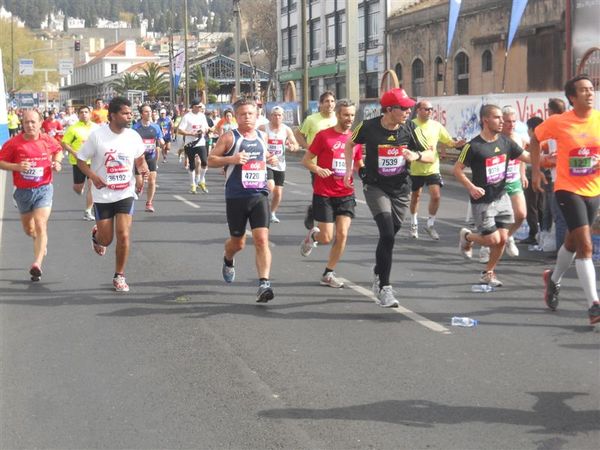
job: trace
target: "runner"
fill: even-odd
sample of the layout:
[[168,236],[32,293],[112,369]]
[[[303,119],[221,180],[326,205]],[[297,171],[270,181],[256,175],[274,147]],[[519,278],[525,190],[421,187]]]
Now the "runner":
[[271,260],[271,254],[269,246],[269,209],[266,164],[277,165],[277,158],[269,154],[265,140],[256,128],[257,108],[253,100],[241,99],[232,105],[239,128],[230,131],[220,137],[209,156],[209,166],[214,167],[226,167],[226,184],[225,188],[226,212],[230,233],[230,237],[226,240],[222,273],[225,282],[230,283],[235,280],[234,256],[246,246],[246,225],[249,220],[256,253],[255,259],[259,283],[256,299],[259,303],[267,302],[275,297],[269,279]]
[[[301,255],[307,257],[318,244],[329,244],[334,237],[334,224],[335,226],[335,240],[330,251],[327,264],[320,281],[321,285],[337,288],[345,287],[343,282],[336,277],[335,268],[344,252],[351,221],[353,219],[356,202],[354,194],[354,188],[345,186],[344,179],[346,172],[345,145],[351,134],[351,129],[356,111],[355,104],[349,100],[341,100],[336,103],[335,109],[337,121],[335,126],[318,132],[304,156],[302,162],[308,170],[316,175],[313,187],[313,215],[318,224],[311,229],[301,244]],[[357,171],[364,166],[360,144],[353,147],[352,160]]]
[[235,118],[231,109],[226,109],[223,114],[223,116],[217,123],[215,127],[215,133],[220,136],[233,129],[237,128],[237,123]]
[[294,152],[298,150],[298,144],[290,127],[282,123],[284,111],[282,107],[278,106],[274,106],[270,112],[270,122],[258,129],[266,133],[269,153],[277,157],[278,162],[276,166],[267,165],[269,189],[272,193],[271,208],[271,217],[270,219],[272,223],[281,223],[276,214],[282,199],[283,188],[285,179],[285,171],[286,167],[285,154],[287,150]]
[[390,280],[395,237],[400,229],[409,205],[410,188],[408,177],[408,162],[419,161],[430,163],[434,161],[434,154],[427,142],[422,130],[416,127],[415,123],[409,120],[411,109],[416,103],[400,87],[384,93],[380,100],[382,115],[362,122],[355,130],[345,146],[346,173],[343,180],[347,188],[352,187],[351,178],[355,144],[363,144],[365,153],[365,167],[358,172],[362,180],[365,199],[379,230],[379,239],[376,251],[376,263],[374,270],[373,291],[382,307],[399,307],[399,302],[394,296]]
[[[151,121],[152,110],[149,104],[143,104],[138,108],[142,118],[137,122],[132,127],[141,137],[145,147],[145,158],[149,172],[148,176],[147,199],[145,206],[145,212],[155,212],[153,201],[156,192],[157,166],[158,157],[157,146],[164,146],[162,131],[158,124]],[[135,191],[139,195],[141,195],[144,182],[136,167],[135,169],[136,185],[141,187]]]
[[[208,167],[207,160],[206,135],[209,127],[203,112],[204,106],[197,98],[191,101],[191,111],[184,116],[179,124],[177,133],[194,138],[187,143],[184,147],[187,158],[191,184],[190,193],[197,194],[196,186],[200,187],[203,192],[208,193],[205,180],[205,176]],[[198,169],[198,160],[201,164]]]
[[69,105],[66,109],[65,115],[62,119],[62,125],[65,130],[79,121],[79,114],[75,112],[75,108],[73,106]]
[[554,138],[557,144],[556,164],[555,195],[568,227],[564,242],[558,252],[554,269],[544,271],[543,276],[545,288],[544,299],[547,307],[554,311],[558,307],[560,286],[562,278],[574,259],[578,278],[583,289],[589,307],[588,312],[590,324],[594,325],[600,322],[600,306],[596,283],[596,273],[592,258],[591,225],[595,218],[600,202],[600,111],[594,109],[595,90],[591,79],[583,74],[568,80],[565,86],[565,95],[573,109],[560,115],[553,115],[535,129],[535,135],[531,141],[532,159],[532,180],[536,191],[542,191],[545,180],[540,168],[540,155],[539,142]]
[[161,130],[163,137],[164,143],[162,147],[162,162],[165,163],[167,162],[167,157],[170,150],[172,135],[172,130],[173,124],[170,117],[167,113],[166,109],[160,109],[160,116],[157,122]]
[[97,98],[95,101],[94,107],[92,111],[92,114],[91,118],[92,122],[96,123],[100,125],[108,122],[108,112],[104,105],[102,98]]
[[31,281],[40,281],[42,274],[42,263],[47,250],[48,237],[47,232],[47,223],[51,213],[53,196],[52,171],[61,171],[62,148],[55,139],[41,132],[42,117],[40,113],[34,110],[25,110],[22,119],[23,133],[17,135],[5,142],[0,151],[0,169],[13,172],[13,182],[15,189],[13,195],[18,207],[24,232],[33,239],[33,246],[34,260],[29,271]]
[[[295,134],[296,139],[301,148],[308,149],[316,134],[321,130],[335,126],[337,121],[335,111],[336,97],[332,91],[324,91],[319,98],[319,111],[306,117],[299,129],[296,129]],[[305,227],[309,230],[313,228],[314,224],[314,220],[312,216],[312,202],[307,208],[304,220]],[[315,177],[311,171],[311,185],[314,181]]]
[[[459,249],[466,258],[471,259],[473,242],[490,248],[490,255],[485,269],[481,274],[479,281],[496,288],[504,284],[496,277],[495,269],[503,253],[508,237],[508,230],[514,221],[512,207],[505,187],[509,161],[515,158],[529,163],[529,154],[514,141],[501,134],[503,119],[501,108],[488,104],[482,107],[480,113],[481,133],[465,145],[454,167],[454,174],[457,179],[469,192],[473,216],[478,233],[463,227],[459,233]],[[472,181],[464,173],[465,167],[470,167],[472,172]]]
[[7,118],[7,122],[9,134],[10,137],[14,137],[18,134],[21,123],[18,114],[14,108],[9,108]]
[[48,117],[42,123],[42,128],[45,133],[52,137],[60,143],[62,141],[63,133],[63,127],[61,122],[57,119],[54,111],[50,110],[48,113]]
[[[78,111],[79,121],[68,128],[62,140],[62,146],[68,153],[69,161],[72,166],[73,180],[73,190],[79,195],[83,195],[86,183],[86,176],[80,171],[78,167],[76,154],[88,138],[91,132],[97,129],[99,126],[91,121],[91,112],[88,106],[81,106]],[[92,212],[93,202],[91,189],[92,185],[91,180],[87,179],[86,208],[84,212],[83,219],[87,221],[93,221],[95,218]],[[87,161],[88,165],[91,162]]]
[[443,183],[440,171],[440,158],[437,148],[438,142],[450,147],[455,148],[464,146],[466,142],[464,139],[454,140],[442,124],[435,120],[431,119],[433,108],[429,101],[423,100],[416,104],[417,117],[412,121],[423,131],[428,143],[432,146],[435,160],[431,163],[416,161],[410,164],[410,174],[412,189],[410,207],[411,217],[410,236],[418,240],[418,212],[420,196],[424,185],[428,186],[430,199],[428,209],[429,214],[425,230],[432,239],[439,240],[439,235],[434,227],[436,215],[439,208]]
[[[146,174],[148,170],[144,155],[145,151],[144,144],[139,134],[129,128],[132,118],[131,101],[122,97],[114,97],[108,105],[109,123],[93,132],[76,155],[78,159],[78,167],[93,183],[92,193],[94,201],[96,224],[93,228],[91,236],[93,249],[98,255],[103,256],[116,235],[116,250],[115,271],[113,279],[113,286],[116,292],[129,292],[129,287],[125,278],[125,269],[130,250],[130,232],[134,208],[135,188],[136,181],[133,175],[134,163],[140,174]],[[87,160],[91,160],[91,166],[87,165]]]

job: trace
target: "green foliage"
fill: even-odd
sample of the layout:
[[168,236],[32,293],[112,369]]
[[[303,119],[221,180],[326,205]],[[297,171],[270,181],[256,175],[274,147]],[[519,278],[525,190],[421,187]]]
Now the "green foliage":
[[168,75],[164,72],[162,72],[160,66],[156,63],[149,63],[144,69],[138,79],[139,85],[139,89],[146,91],[150,99],[154,100],[161,96],[169,95],[169,82]]
[[123,95],[129,90],[136,90],[140,89],[140,84],[138,78],[135,74],[131,73],[125,73],[121,78],[112,82],[111,86],[118,94]]

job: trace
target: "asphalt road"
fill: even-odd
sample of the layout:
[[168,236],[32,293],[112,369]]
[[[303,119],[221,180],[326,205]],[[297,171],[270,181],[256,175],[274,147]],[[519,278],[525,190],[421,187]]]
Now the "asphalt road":
[[[305,449],[600,449],[600,335],[588,326],[585,301],[573,268],[564,280],[560,308],[555,314],[543,309],[540,272],[553,261],[549,256],[524,249],[519,259],[504,258],[497,271],[505,286],[492,293],[472,293],[469,287],[478,280],[479,263],[464,261],[457,252],[457,235],[466,211],[465,192],[452,180],[447,180],[437,227],[442,241],[410,240],[402,229],[396,243],[392,281],[403,308],[394,311],[378,308],[369,292],[377,233],[361,193],[346,252],[336,272],[349,283],[341,290],[318,286],[329,248],[316,248],[308,258],[301,258],[298,246],[305,233],[301,219],[309,198],[308,175],[294,160],[289,165],[280,222],[271,227],[275,299],[265,306],[254,303],[256,284],[252,243],[236,258],[237,280],[228,286],[221,279],[222,250],[226,232],[222,178],[216,170],[209,171],[209,195],[188,195],[187,174],[173,161],[160,166],[155,214],[145,213],[139,200],[132,231],[132,251],[126,274],[132,292],[122,295],[111,291],[114,248],[101,258],[92,252],[89,237],[91,224],[82,220],[83,199],[72,193],[70,168],[56,177],[54,207],[49,227],[50,243],[41,283],[30,283],[27,271],[31,261],[31,241],[22,233],[9,182],[3,185],[4,208],[0,247],[0,448],[5,449]],[[481,322],[476,328],[454,328],[448,323],[453,315],[473,317]]]

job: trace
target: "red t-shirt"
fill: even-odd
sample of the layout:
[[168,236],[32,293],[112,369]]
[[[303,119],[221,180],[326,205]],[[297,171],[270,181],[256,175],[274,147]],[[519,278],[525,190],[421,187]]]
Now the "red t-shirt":
[[[330,197],[342,197],[349,196],[354,194],[354,189],[346,187],[343,182],[343,178],[346,172],[345,161],[344,148],[347,141],[351,136],[350,132],[343,134],[335,130],[335,127],[330,127],[317,133],[309,148],[310,152],[317,156],[317,166],[330,170],[334,173],[330,177],[322,178],[315,175],[314,189],[314,193],[321,196]],[[353,159],[356,168],[356,162],[362,159],[361,145],[355,145],[353,153]]]
[[56,153],[62,151],[60,144],[54,139],[48,135],[43,134],[36,140],[26,140],[23,134],[19,134],[6,142],[0,150],[0,160],[12,163],[19,163],[23,161],[29,161],[31,164],[31,168],[24,172],[13,171],[13,182],[16,188],[27,189],[38,187],[52,182],[52,156]]
[[63,127],[61,123],[57,119],[51,120],[47,119],[42,122],[42,129],[49,135],[53,137],[59,141],[62,139],[63,131]]

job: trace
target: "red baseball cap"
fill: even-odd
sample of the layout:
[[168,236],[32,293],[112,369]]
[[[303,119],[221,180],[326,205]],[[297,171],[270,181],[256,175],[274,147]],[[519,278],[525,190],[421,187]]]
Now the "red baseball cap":
[[389,107],[398,106],[402,107],[407,108],[414,106],[417,102],[408,96],[404,89],[400,88],[394,88],[384,93],[380,100],[381,107]]

